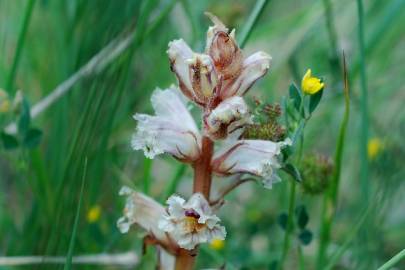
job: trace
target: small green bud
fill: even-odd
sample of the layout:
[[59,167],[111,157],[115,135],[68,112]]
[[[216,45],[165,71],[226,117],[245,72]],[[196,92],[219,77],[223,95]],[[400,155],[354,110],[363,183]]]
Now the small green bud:
[[330,178],[333,170],[333,165],[331,160],[327,157],[316,153],[313,153],[308,155],[303,158],[300,165],[300,169],[301,175],[303,179],[301,186],[304,192],[310,194],[315,195],[320,194],[325,191],[328,187],[330,182]]

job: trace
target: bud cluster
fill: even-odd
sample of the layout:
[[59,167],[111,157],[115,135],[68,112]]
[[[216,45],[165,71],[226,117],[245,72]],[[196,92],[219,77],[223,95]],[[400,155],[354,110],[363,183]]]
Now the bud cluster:
[[251,139],[268,140],[278,142],[284,140],[286,136],[286,131],[284,127],[279,123],[279,119],[282,113],[280,105],[276,104],[272,105],[267,103],[263,104],[260,100],[256,99],[255,102],[257,106],[254,124],[250,124],[245,127],[244,131],[241,136],[242,138],[247,139]]
[[304,192],[314,195],[319,194],[323,192],[328,188],[333,170],[333,164],[330,158],[326,156],[315,153],[307,155],[302,159],[300,169],[303,180],[302,183],[302,188]]

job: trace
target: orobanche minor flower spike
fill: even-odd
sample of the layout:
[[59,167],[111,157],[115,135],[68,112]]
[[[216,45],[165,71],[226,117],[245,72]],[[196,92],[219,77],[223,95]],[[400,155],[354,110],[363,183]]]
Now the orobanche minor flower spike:
[[[291,172],[292,165],[286,163],[290,151],[284,151],[293,147],[287,131],[278,124],[271,124],[277,128],[278,136],[275,142],[259,136],[251,138],[244,132],[247,127],[262,127],[254,121],[254,117],[245,101],[244,96],[257,80],[264,76],[270,68],[271,56],[264,52],[258,52],[246,57],[235,39],[235,30],[230,31],[214,14],[206,13],[214,25],[208,28],[205,52],[196,53],[181,39],[170,41],[167,51],[171,69],[177,78],[178,86],[171,86],[166,89],[156,89],[153,94],[151,100],[155,115],[137,114],[133,117],[137,122],[136,131],[132,139],[132,149],[143,151],[146,157],[153,159],[158,155],[166,153],[191,166],[194,172],[194,176],[192,193],[186,199],[174,194],[167,199],[167,208],[146,195],[126,187],[121,190],[120,194],[128,197],[123,215],[118,221],[118,226],[122,233],[128,233],[131,225],[136,224],[146,231],[145,243],[156,245],[159,250],[160,266],[164,269],[192,269],[200,244],[225,240],[226,231],[217,212],[224,201],[223,197],[242,183],[252,179],[261,179],[264,187],[271,188],[272,184],[281,180],[277,172],[282,169],[294,176]],[[213,175],[217,177],[233,177],[230,187],[217,198],[210,198]],[[187,102],[195,103],[202,110],[201,125],[197,125],[188,109]],[[263,110],[274,119],[281,115],[281,108],[271,109]]]

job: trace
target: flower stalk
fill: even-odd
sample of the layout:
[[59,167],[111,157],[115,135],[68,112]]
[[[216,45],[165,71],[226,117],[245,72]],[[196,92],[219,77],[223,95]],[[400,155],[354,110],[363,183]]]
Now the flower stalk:
[[213,153],[213,141],[205,135],[202,139],[201,157],[195,162],[194,167],[194,173],[193,194],[198,192],[204,195],[205,198],[209,201],[210,192],[211,188],[212,176],[212,172],[211,161]]
[[175,268],[175,270],[189,270],[193,269],[195,263],[196,255],[197,254],[190,254],[190,252],[186,250],[182,249],[181,249],[176,257]]

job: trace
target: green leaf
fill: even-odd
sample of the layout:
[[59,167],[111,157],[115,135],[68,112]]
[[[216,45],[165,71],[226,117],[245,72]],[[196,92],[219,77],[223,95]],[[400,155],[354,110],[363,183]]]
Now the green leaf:
[[322,89],[315,94],[310,96],[309,109],[310,114],[314,111],[320,102],[321,99],[323,94],[323,89]]
[[311,243],[313,236],[312,232],[306,229],[302,230],[304,231],[301,231],[299,235],[298,236],[298,237],[303,245],[309,245]]
[[300,92],[296,85],[293,83],[292,83],[289,88],[289,95],[292,100],[293,98],[294,103],[294,107],[295,107],[297,111],[299,111],[302,100],[302,97]]
[[288,215],[287,213],[281,213],[278,217],[277,222],[278,220],[278,224],[282,227],[282,229],[286,230],[287,229]]
[[309,220],[309,216],[304,205],[301,205],[297,207],[295,213],[297,217],[297,222],[300,229],[305,229],[306,225],[307,225]]
[[292,154],[293,154],[293,150],[291,146],[287,146],[285,147],[281,150],[282,152],[283,163],[284,161],[285,163]]
[[24,146],[28,148],[34,148],[39,145],[40,142],[42,138],[42,131],[38,129],[32,128],[33,129],[29,129],[24,138]]
[[6,150],[10,150],[14,149],[18,147],[19,143],[16,137],[13,136],[5,133],[3,132],[1,132],[1,138],[3,145],[3,146]]
[[293,165],[290,163],[286,163],[282,168],[282,170],[288,174],[295,180],[298,182],[302,182],[302,178],[300,173],[298,169]]
[[30,125],[30,107],[28,101],[24,98],[22,102],[21,111],[21,113],[18,122],[18,133],[23,137],[25,137]]

